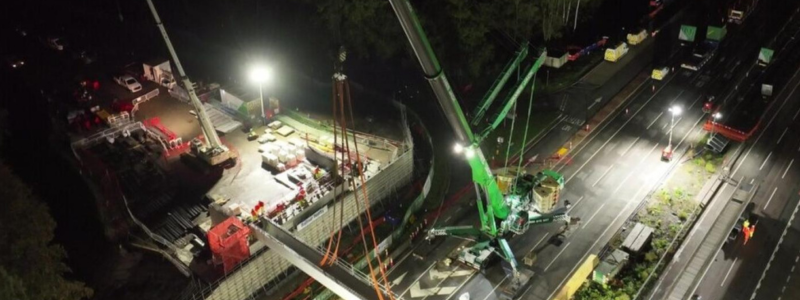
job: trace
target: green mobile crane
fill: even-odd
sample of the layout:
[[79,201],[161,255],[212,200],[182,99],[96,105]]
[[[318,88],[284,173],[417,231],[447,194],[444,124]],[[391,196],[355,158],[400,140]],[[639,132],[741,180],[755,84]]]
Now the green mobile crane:
[[488,258],[496,253],[509,263],[515,276],[518,275],[518,264],[506,239],[514,234],[523,234],[530,225],[564,220],[568,227],[571,220],[567,213],[569,204],[555,210],[560,190],[564,187],[564,177],[553,171],[547,170],[536,174],[494,175],[479,145],[490,133],[500,125],[518,98],[545,60],[546,51],[541,52],[510,93],[496,116],[483,129],[473,132],[472,126],[481,125],[484,116],[515,69],[519,69],[528,53],[528,46],[524,45],[493,85],[475,110],[471,122],[465,116],[414,12],[408,0],[389,0],[448,122],[453,129],[460,143],[454,149],[465,156],[471,168],[472,178],[477,190],[477,203],[481,227],[463,226],[432,228],[427,237],[454,236],[475,240],[475,245],[461,251],[457,260],[478,269],[486,267]]

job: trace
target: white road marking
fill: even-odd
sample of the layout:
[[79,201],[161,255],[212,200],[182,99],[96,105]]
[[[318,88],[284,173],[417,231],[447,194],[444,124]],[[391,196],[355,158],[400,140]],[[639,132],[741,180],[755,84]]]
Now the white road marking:
[[483,300],[485,300],[489,299],[490,296],[494,294],[494,293],[500,285],[504,282],[509,278],[509,275],[507,275],[491,290]]
[[[637,171],[639,170],[635,170],[634,172],[630,172],[620,183],[614,190],[611,194],[616,194],[618,191],[626,182],[633,174],[639,174],[641,173]],[[648,157],[656,148],[659,144],[657,142],[646,154],[642,156],[642,160],[637,164],[637,169]]]
[[720,285],[721,286],[723,286],[729,275],[735,265],[736,261],[737,261],[738,257],[736,257],[730,267],[722,281]]
[[[696,291],[700,285],[699,283],[703,283],[703,279],[706,275],[711,265],[709,265],[711,264],[707,265],[699,280],[700,281],[697,281],[698,284],[695,284],[690,294],[695,294]],[[718,250],[712,260],[712,262],[715,261],[720,252],[718,248]]]
[[[433,262],[429,267],[414,280],[415,283],[418,283],[421,277],[425,275],[431,268],[433,268],[436,262]],[[398,296],[402,298],[402,296],[408,292],[413,286],[414,285],[411,285],[402,293]]]
[[[474,272],[470,277],[459,285],[455,290],[456,291],[460,290],[461,288],[475,276],[475,274],[479,274],[476,272]],[[448,300],[452,298],[452,297],[456,295],[456,293],[452,293],[446,300]]]
[[[601,239],[619,218],[632,202],[629,201],[620,211],[617,215],[612,221],[608,227],[607,225],[603,232],[587,250],[584,255],[573,267],[568,274],[568,276],[564,277],[554,291],[549,295],[547,299],[552,299],[554,294],[562,287],[567,278],[569,278],[580,264],[582,264],[588,255]],[[639,190],[635,193],[633,198],[635,199],[644,187],[646,185],[642,185]]]
[[800,115],[800,109],[798,109],[798,110],[795,114],[792,120],[794,121],[798,115],[799,113]]
[[546,272],[549,268],[557,259],[564,251],[570,244],[571,243],[567,243],[558,253],[553,259],[546,267],[544,270]]
[[567,211],[567,213],[571,212],[577,205],[579,203],[583,200],[585,196],[582,195],[575,203],[571,205],[571,206]]
[[452,217],[453,216],[448,216],[444,221],[444,223],[447,223]]
[[771,156],[771,151],[766,158],[760,167],[759,170],[762,170],[766,163],[769,159]]
[[[754,141],[753,145],[756,145],[760,139],[770,126],[779,113],[787,102],[787,101],[794,93],[800,85],[796,85],[792,90],[788,96],[784,98],[783,102],[776,112],[758,136],[756,140]],[[753,146],[751,146],[742,158],[741,161],[731,174],[735,174],[738,170],[743,164],[746,159],[753,148]],[[799,68],[793,75],[790,81],[794,79],[800,71]],[[784,92],[782,91],[780,92],[778,96]],[[797,150],[800,151],[800,149]]]
[[634,141],[634,142],[630,144],[630,145],[621,155],[621,156],[625,156],[632,148],[640,138],[641,137],[637,137]]
[[764,210],[766,210],[773,197],[777,190],[777,187],[775,187],[771,195],[765,205],[763,209]]
[[655,119],[654,117],[653,121],[645,128],[649,130],[652,125],[659,119],[662,114],[663,116],[663,111],[659,113],[659,114]]
[[790,169],[794,159],[792,159],[786,169],[781,178],[785,178],[786,175],[789,169]]
[[453,277],[461,277],[471,275],[474,271],[470,269],[471,270],[461,270],[455,269],[457,270],[441,272],[435,269],[431,269],[429,273],[431,280],[444,279],[450,278]]
[[[784,230],[779,239],[778,243],[773,251],[771,256],[764,271],[763,271],[761,276],[753,293],[750,299],[753,300],[756,298],[757,293],[766,274],[770,267],[773,260],[783,241],[785,236],[790,228],[797,213],[800,208],[800,201],[799,200]],[[800,255],[796,260],[800,259]]]
[[754,182],[755,178],[752,178],[750,184],[752,185]]
[[784,132],[780,135],[779,139],[776,144],[780,144],[780,143],[782,139],[786,133],[788,129],[788,128],[789,127],[785,128]]
[[[453,295],[477,273],[473,270],[469,270],[470,273],[468,278],[458,286],[441,287],[442,283],[444,283],[445,279],[449,278],[452,276],[447,276],[442,279],[434,288],[423,289],[419,289],[419,282],[415,283],[418,292],[418,296],[414,296],[415,289],[412,289],[411,296],[413,298],[421,297],[424,296],[423,300],[431,296],[440,295]],[[455,274],[459,270],[453,270],[450,274]]]
[[549,232],[546,232],[544,236],[537,242],[529,252],[535,250],[545,239],[549,234]]
[[612,169],[614,165],[611,165],[597,180],[592,186],[593,187],[595,187],[608,173]]
[[[673,80],[677,76],[672,76],[652,95],[638,109],[634,112],[632,116],[636,116],[648,103],[654,99],[657,94]],[[578,155],[585,147],[593,141],[595,137],[600,136],[596,134],[589,136],[589,140],[581,143],[583,146],[574,153],[573,157]],[[643,81],[634,91],[627,96],[623,102],[626,102],[631,97],[636,94],[639,90],[647,81]],[[596,131],[601,131],[605,129],[611,122],[603,121],[600,126]],[[631,120],[635,118],[630,117],[612,136],[611,139]],[[566,165],[562,165],[555,171],[560,172]],[[684,92],[683,90],[679,92],[678,97]],[[581,169],[578,169],[577,173]]]
[[411,287],[410,298],[417,298],[424,297],[423,299],[427,298],[434,295],[449,295],[454,293],[457,289],[457,287],[439,287],[443,281],[436,286],[432,288],[421,289],[419,282],[414,282]]
[[593,219],[602,209],[606,204],[606,202],[604,202],[599,208],[595,210],[594,214],[586,221],[582,227],[582,228],[586,228],[586,227]]
[[[577,174],[581,171],[583,167],[591,161],[610,141],[614,139],[614,138],[630,121],[635,118],[628,118],[612,135],[612,136],[607,139],[598,149],[595,153],[594,153],[577,169],[574,174],[567,179],[565,183],[567,183]],[[657,93],[648,99],[634,114],[634,116],[648,104],[654,97]],[[683,93],[683,89],[678,95],[678,97]],[[660,91],[664,86],[658,89]]]
[[395,286],[399,284],[404,278],[408,273],[409,272],[405,272],[394,280],[391,281],[391,286]]

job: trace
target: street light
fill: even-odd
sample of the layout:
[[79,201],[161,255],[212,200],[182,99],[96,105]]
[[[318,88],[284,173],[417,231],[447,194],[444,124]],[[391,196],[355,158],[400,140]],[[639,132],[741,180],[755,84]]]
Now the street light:
[[716,134],[716,129],[715,131],[716,124],[722,116],[723,115],[719,112],[715,112],[712,116],[713,120],[712,119],[712,124],[711,137],[713,138]]
[[263,85],[270,83],[273,77],[273,73],[271,68],[266,67],[262,66],[257,66],[252,69],[250,73],[250,80],[253,82],[258,84],[259,90],[262,122],[266,122],[266,118],[264,106],[263,91]]
[[672,145],[672,135],[674,127],[674,122],[675,116],[679,116],[682,112],[682,107],[676,105],[668,109],[671,114],[671,125],[669,131],[669,140],[667,148],[662,152],[662,159],[667,161],[671,160],[673,152]]

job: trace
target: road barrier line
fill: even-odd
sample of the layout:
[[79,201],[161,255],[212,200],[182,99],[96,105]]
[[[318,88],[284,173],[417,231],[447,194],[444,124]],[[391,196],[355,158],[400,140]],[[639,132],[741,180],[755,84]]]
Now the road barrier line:
[[737,258],[736,256],[734,260],[722,281],[720,284],[721,287],[725,285],[724,284],[733,268],[734,267],[737,260],[738,260],[738,256]]
[[764,207],[763,210],[765,211],[773,198],[777,190],[777,187],[775,187]]
[[593,187],[595,187],[610,171],[613,167],[615,165],[611,165],[595,182],[592,186]]
[[760,170],[762,170],[766,163],[769,159],[771,157],[771,153],[773,152],[770,152],[763,162],[759,169]]
[[790,169],[792,164],[793,164],[794,159],[792,159],[786,169],[781,178],[785,178],[786,174],[787,174],[789,169]]
[[570,244],[571,243],[567,243],[566,246],[563,247],[553,259],[546,267],[544,270],[546,272],[549,268],[557,259],[565,250]]

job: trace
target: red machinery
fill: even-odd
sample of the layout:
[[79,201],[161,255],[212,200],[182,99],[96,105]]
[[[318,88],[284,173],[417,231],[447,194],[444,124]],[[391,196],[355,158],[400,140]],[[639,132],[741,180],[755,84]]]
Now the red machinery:
[[236,265],[250,256],[249,245],[247,240],[250,232],[250,228],[246,226],[238,219],[234,217],[230,217],[221,223],[213,227],[208,233],[208,240],[213,256],[215,262],[222,262],[226,274],[232,270]]

